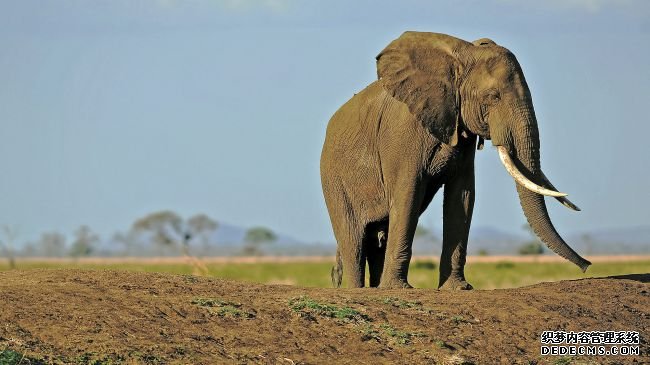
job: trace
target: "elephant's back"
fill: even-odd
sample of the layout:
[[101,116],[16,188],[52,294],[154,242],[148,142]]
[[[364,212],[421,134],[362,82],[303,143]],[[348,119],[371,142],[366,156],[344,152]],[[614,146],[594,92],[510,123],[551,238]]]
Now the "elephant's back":
[[356,94],[338,109],[331,118],[328,124],[321,159],[321,171],[332,163],[340,164],[350,158],[356,158],[368,152],[369,146],[373,141],[372,133],[377,129],[378,118],[374,117],[373,109],[377,109],[378,99],[385,96],[385,91],[378,82],[374,82]]
[[[367,216],[375,216],[385,211],[385,192],[379,157],[380,139],[379,139],[381,115],[386,109],[387,99],[390,97],[378,82],[374,82],[359,93],[355,95],[338,110],[330,120],[321,157],[321,178],[326,199],[332,197],[328,195],[354,197],[350,203],[356,211],[366,211]],[[360,203],[364,206],[354,206]]]
[[358,93],[356,93],[333,114],[328,124],[326,137],[338,137],[343,133],[347,134],[355,130],[361,130],[373,123],[372,115],[373,110],[379,103],[379,99],[387,96],[386,92],[378,81],[372,83]]

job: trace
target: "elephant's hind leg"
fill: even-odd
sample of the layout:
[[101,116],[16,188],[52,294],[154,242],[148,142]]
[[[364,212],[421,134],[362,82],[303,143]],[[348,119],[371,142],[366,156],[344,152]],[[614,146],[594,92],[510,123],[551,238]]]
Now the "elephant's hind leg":
[[363,229],[357,225],[354,220],[349,218],[347,214],[332,216],[337,218],[334,226],[334,233],[338,245],[337,250],[337,265],[338,269],[337,274],[340,278],[340,271],[342,268],[344,281],[349,288],[359,288],[363,287],[365,283],[366,265],[366,254],[363,248]]
[[333,285],[340,285],[341,271],[343,280],[346,286],[353,288],[363,287],[365,282],[365,263],[366,259],[362,244],[363,236],[363,227],[360,227],[353,215],[353,210],[346,198],[347,195],[339,191],[333,194],[326,194],[326,200],[337,244],[337,263],[332,272]]
[[340,256],[343,267],[343,277],[349,288],[357,288],[364,287],[365,281],[365,266],[366,256],[363,248],[362,241],[363,237],[360,229],[353,229],[357,227],[350,227],[349,232],[343,236],[341,240],[337,237],[340,252]]

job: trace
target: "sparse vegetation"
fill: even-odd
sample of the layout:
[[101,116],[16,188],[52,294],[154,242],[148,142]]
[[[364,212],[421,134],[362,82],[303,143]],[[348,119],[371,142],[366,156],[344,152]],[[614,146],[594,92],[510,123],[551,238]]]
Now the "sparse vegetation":
[[126,359],[123,355],[107,356],[103,356],[100,354],[93,352],[87,352],[73,359],[72,363],[80,365],[114,365],[123,364]]
[[389,324],[385,323],[380,325],[380,327],[386,335],[390,338],[392,342],[402,345],[407,345],[411,344],[412,340],[417,337],[424,337],[425,335],[419,332],[410,332],[402,331],[398,330]]
[[437,340],[433,343],[439,348],[444,349],[449,347],[449,346],[445,341],[439,340]]
[[422,303],[418,301],[409,301],[394,297],[387,297],[382,299],[383,304],[387,304],[403,309],[410,309],[414,308],[421,309],[422,307]]
[[369,321],[369,317],[355,309],[348,307],[339,307],[335,305],[321,303],[313,299],[306,296],[302,296],[297,298],[292,298],[289,302],[290,309],[303,317],[312,318],[315,316],[322,316],[350,322],[357,322],[357,323]]
[[554,365],[569,365],[571,364],[573,359],[572,357],[564,356],[555,360]]
[[25,364],[34,365],[44,365],[46,364],[43,360],[27,356],[23,354],[10,349],[0,350],[0,365],[21,365]]
[[465,316],[459,315],[455,315],[457,316],[452,316],[450,319],[453,323],[457,325],[463,323],[468,323],[472,322],[464,317]]
[[251,311],[246,311],[241,308],[243,304],[225,301],[213,298],[195,298],[191,303],[208,309],[209,313],[222,317],[243,318],[255,318],[256,314]]
[[379,342],[386,341],[390,344],[407,345],[411,344],[413,339],[419,337],[425,337],[424,333],[416,332],[408,332],[399,330],[387,323],[381,323],[379,326],[367,323],[361,328],[362,340],[366,341],[370,340],[374,340]]
[[368,323],[363,325],[361,329],[362,336],[362,340],[365,341],[372,340],[381,341],[381,337],[379,332],[375,326],[371,324]]

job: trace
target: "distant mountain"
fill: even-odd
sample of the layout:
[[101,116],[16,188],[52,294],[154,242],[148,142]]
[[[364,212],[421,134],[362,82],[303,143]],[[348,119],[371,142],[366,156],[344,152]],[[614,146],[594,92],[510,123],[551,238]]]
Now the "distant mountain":
[[616,254],[629,253],[633,254],[640,253],[650,254],[650,226],[640,226],[636,227],[609,229],[604,229],[572,234],[567,237],[572,246],[575,249],[586,254]]
[[[490,254],[516,254],[519,247],[525,242],[531,239],[523,235],[518,235],[502,231],[492,227],[486,226],[472,226],[470,230],[468,252],[471,255],[477,255],[480,251],[484,251]],[[415,240],[413,248],[415,254],[420,255],[431,255],[438,256],[441,252],[442,229],[434,228],[429,237],[423,237]]]
[[[564,235],[567,242],[578,252],[583,255],[606,254],[650,254],[650,226],[598,230]],[[517,254],[520,247],[533,239],[525,233],[517,234],[503,231],[487,226],[473,226],[470,231],[469,254],[476,255],[481,252],[491,255]],[[198,238],[191,243],[191,251],[196,254],[207,256],[229,256],[242,254],[247,228],[220,222],[218,229],[209,237],[207,246]],[[317,243],[308,243],[302,242],[289,235],[279,232],[275,232],[278,238],[275,242],[261,245],[260,249],[264,254],[271,255],[303,256],[312,255],[335,255],[335,242]],[[167,256],[179,255],[178,247],[162,247],[150,243],[146,237],[140,237],[140,241],[127,250],[123,243],[110,239],[101,243],[94,254],[106,255]],[[438,256],[441,252],[442,229],[435,229],[425,236],[416,238],[413,247],[414,254]]]
[[[569,234],[563,236],[572,248],[583,255],[604,254],[650,254],[650,226],[633,227],[612,229],[606,229]],[[491,255],[510,254],[517,254],[521,245],[534,239],[525,233],[517,234],[506,232],[487,226],[472,226],[470,232],[468,252],[472,256],[484,251]],[[440,255],[442,231],[434,229],[432,233],[433,239],[429,237],[416,240],[414,244],[414,253],[424,255]],[[549,249],[547,253],[551,253]]]

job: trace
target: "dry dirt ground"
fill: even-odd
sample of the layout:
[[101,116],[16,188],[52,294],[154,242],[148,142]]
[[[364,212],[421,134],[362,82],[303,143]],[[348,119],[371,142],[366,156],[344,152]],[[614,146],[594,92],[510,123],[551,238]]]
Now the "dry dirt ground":
[[[0,272],[0,349],[7,363],[8,354],[25,356],[22,363],[140,364],[237,364],[242,363],[283,364],[499,364],[569,364],[650,363],[650,274],[546,283],[516,289],[461,292],[444,292],[433,290],[324,289],[261,285],[189,276],[114,271],[50,270]],[[580,356],[574,357],[540,356],[540,334],[546,330],[586,331],[596,330],[637,331],[641,334],[640,356]]]

